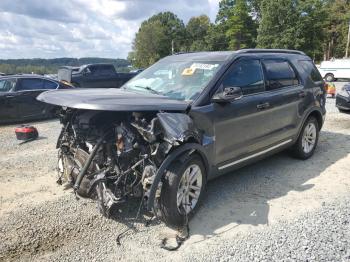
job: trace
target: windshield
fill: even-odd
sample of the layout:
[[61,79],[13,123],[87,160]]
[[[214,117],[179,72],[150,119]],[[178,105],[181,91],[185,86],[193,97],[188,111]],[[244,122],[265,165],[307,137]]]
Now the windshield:
[[164,60],[155,64],[132,79],[124,85],[125,89],[162,95],[179,100],[193,100],[198,97],[202,91],[213,77],[223,63],[222,61],[164,61]]

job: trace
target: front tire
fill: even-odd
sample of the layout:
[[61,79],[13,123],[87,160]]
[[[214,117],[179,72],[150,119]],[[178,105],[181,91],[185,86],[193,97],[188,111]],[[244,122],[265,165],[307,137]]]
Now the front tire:
[[187,219],[193,215],[198,207],[202,199],[206,184],[206,177],[205,168],[201,159],[198,155],[191,155],[183,162],[175,160],[170,166],[165,176],[161,192],[160,207],[163,221],[169,226],[180,227],[184,225],[187,221]]
[[313,155],[315,150],[317,146],[319,135],[319,126],[317,121],[315,117],[311,116],[305,122],[300,134],[299,135],[298,139],[292,148],[292,152],[293,156],[300,159],[305,160],[309,158]]

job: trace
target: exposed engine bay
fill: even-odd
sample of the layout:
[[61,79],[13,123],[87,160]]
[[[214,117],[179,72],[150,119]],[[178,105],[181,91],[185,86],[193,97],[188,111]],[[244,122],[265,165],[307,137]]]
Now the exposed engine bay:
[[58,183],[68,186],[72,186],[77,195],[94,199],[98,202],[98,208],[104,216],[109,217],[111,208],[115,205],[126,201],[131,197],[142,198],[148,210],[160,215],[158,206],[162,183],[159,179],[154,183],[158,171],[169,153],[181,144],[189,140],[199,140],[199,133],[194,127],[191,119],[187,114],[181,113],[151,112],[131,112],[99,111],[66,108],[61,108],[59,115],[63,127],[57,143],[58,153]]

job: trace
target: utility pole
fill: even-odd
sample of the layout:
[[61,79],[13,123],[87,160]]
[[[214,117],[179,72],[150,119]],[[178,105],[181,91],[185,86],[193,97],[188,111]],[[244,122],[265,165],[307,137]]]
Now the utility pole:
[[171,45],[171,53],[174,54],[174,41],[172,38]]
[[348,36],[347,40],[346,51],[345,58],[348,58],[348,54],[350,39],[350,19],[349,21],[349,25]]

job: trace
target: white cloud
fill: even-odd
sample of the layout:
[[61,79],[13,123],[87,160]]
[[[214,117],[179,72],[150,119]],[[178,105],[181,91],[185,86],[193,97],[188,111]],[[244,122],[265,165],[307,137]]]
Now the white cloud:
[[173,12],[186,22],[192,16],[207,14],[214,20],[217,12],[219,0],[198,0],[194,1],[182,0],[173,1],[159,0],[53,0],[45,2],[41,0],[0,0],[0,58],[22,58],[43,57],[47,58],[56,57],[84,57],[88,56],[101,57],[125,58],[130,50],[133,38],[142,21],[154,14],[160,12],[169,11]]

